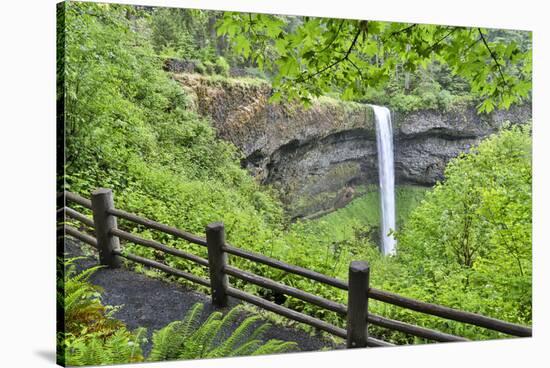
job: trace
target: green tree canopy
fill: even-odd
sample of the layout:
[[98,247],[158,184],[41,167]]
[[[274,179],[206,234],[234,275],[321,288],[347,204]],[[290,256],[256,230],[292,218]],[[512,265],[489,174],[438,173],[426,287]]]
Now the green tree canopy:
[[276,101],[283,97],[290,99],[298,99],[307,104],[312,98],[329,92],[337,92],[345,99],[361,99],[369,88],[383,88],[399,66],[410,73],[435,61],[447,65],[453,74],[462,77],[469,83],[472,92],[482,100],[478,108],[480,112],[491,112],[495,107],[506,108],[529,97],[531,86],[531,32],[500,31],[465,27],[303,17],[287,17],[272,15],[227,12],[219,23],[218,34],[229,37],[234,50],[258,65],[262,69],[275,73],[273,80],[274,93],[272,99]]
[[402,268],[413,279],[418,290],[433,290],[433,298],[443,305],[452,305],[454,298],[468,300],[470,310],[525,324],[531,323],[532,233],[532,148],[531,125],[511,127],[489,137],[469,153],[452,160],[445,170],[445,181],[437,184],[418,207],[412,211],[406,224],[398,233],[400,262],[407,267]]

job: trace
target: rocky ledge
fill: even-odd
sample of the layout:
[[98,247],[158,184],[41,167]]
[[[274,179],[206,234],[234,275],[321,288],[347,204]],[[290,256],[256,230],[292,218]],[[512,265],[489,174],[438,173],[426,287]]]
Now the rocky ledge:
[[[232,79],[200,76],[196,74],[175,74],[174,78],[178,80],[192,98],[193,108],[202,115],[211,119],[220,137],[233,143],[243,151],[243,164],[262,184],[269,184],[279,189],[290,214],[294,216],[302,216],[330,208],[341,199],[344,188],[362,183],[376,183],[378,179],[377,157],[374,116],[372,109],[367,105],[326,98],[317,99],[309,109],[297,104],[273,104],[268,102],[271,91],[270,85],[264,81],[255,79]],[[433,110],[422,110],[409,113],[393,113],[395,164],[397,184],[410,184],[430,186],[443,179],[444,168],[449,160],[463,152],[467,152],[482,139],[495,131],[507,121],[513,124],[523,123],[531,120],[531,105],[527,104],[486,115],[478,115],[474,106],[457,105],[444,112]]]

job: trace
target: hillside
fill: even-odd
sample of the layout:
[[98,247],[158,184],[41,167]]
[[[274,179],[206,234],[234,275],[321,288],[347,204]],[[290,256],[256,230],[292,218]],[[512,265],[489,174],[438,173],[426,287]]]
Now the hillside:
[[[532,275],[531,226],[531,112],[529,99],[519,90],[517,102],[503,92],[511,106],[487,105],[468,85],[469,78],[457,76],[434,61],[429,69],[408,73],[409,81],[384,100],[392,112],[396,185],[398,253],[391,258],[379,254],[380,208],[375,119],[370,103],[379,103],[387,88],[404,83],[403,64],[387,85],[355,97],[361,91],[342,92],[336,80],[311,82],[314,92],[327,92],[318,96],[303,96],[303,87],[289,88],[288,94],[299,93],[296,100],[281,99],[279,88],[289,81],[294,65],[266,70],[228,45],[227,36],[218,34],[221,13],[68,2],[59,13],[58,86],[59,126],[65,135],[65,166],[58,176],[58,187],[88,197],[96,187],[112,188],[116,207],[195,234],[203,234],[208,223],[223,221],[229,243],[331,276],[347,280],[350,261],[367,260],[371,266],[370,286],[422,300],[527,325],[532,321],[531,292]],[[419,314],[374,301],[368,306],[371,313],[477,340],[508,337],[503,334]],[[346,292],[238,258],[233,264],[243,269],[341,303],[348,301]],[[205,268],[130,242],[123,242],[124,250],[202,277],[209,277]],[[139,236],[205,257],[206,248],[121,220],[119,226]],[[343,327],[346,318],[291,297],[283,298],[283,305]],[[372,325],[372,334],[398,344],[423,343],[428,341]],[[271,301],[276,297],[271,291],[236,279],[231,284]],[[284,32],[304,24],[288,18]],[[136,272],[148,272],[145,267],[135,266]],[[208,292],[207,288],[194,286],[198,292]]]

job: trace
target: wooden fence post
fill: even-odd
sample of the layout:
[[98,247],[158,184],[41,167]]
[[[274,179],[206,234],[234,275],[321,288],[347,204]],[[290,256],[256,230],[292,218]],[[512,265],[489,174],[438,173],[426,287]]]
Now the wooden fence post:
[[368,334],[367,327],[368,305],[369,275],[369,266],[367,262],[361,261],[351,261],[349,268],[348,311],[347,318],[347,348],[357,348],[366,347]]
[[99,253],[100,264],[105,265],[111,268],[119,268],[121,265],[121,257],[112,254],[113,250],[120,250],[119,237],[111,235],[110,231],[117,228],[117,221],[115,216],[109,214],[107,211],[114,208],[113,194],[111,189],[99,188],[92,193],[91,200],[94,224]]
[[227,255],[223,248],[225,241],[225,235],[224,224],[221,222],[210,223],[206,228],[206,238],[207,242],[210,279],[212,294],[212,303],[218,307],[223,307],[227,306],[228,300],[227,292],[228,286],[228,277],[223,268],[227,265]]

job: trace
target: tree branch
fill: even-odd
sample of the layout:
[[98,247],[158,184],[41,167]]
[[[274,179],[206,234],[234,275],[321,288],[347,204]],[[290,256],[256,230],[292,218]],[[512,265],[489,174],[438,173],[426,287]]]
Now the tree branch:
[[360,78],[363,81],[364,80],[363,75],[361,70],[352,60],[348,58],[347,61],[350,62],[351,65],[358,71]]
[[432,52],[435,47],[446,39],[459,28],[455,27],[453,27],[450,32],[449,32],[443,37],[438,40],[428,47],[425,51],[428,52]]
[[332,39],[328,45],[321,50],[316,53],[321,53],[325,51],[332,45],[339,35],[340,32],[342,28],[345,21],[344,19],[343,19],[340,24],[338,29],[335,35]]
[[504,75],[502,71],[501,66],[496,57],[496,56],[490,48],[480,28],[477,28],[481,38],[490,55],[494,61],[500,74],[502,81],[504,85],[508,85],[507,84],[505,80]]
[[305,79],[301,76],[301,77],[296,79],[297,82],[306,82],[320,74],[324,73],[327,70],[332,68],[342,62],[346,60],[349,60],[349,56],[351,52],[355,46],[360,34],[361,34],[361,29],[360,27],[357,31],[351,44],[347,51],[343,57],[324,67],[313,74],[308,75]]
[[480,36],[476,41],[472,42],[463,52],[464,55],[467,51],[468,51],[475,45],[480,41],[483,39]]
[[389,37],[393,37],[399,34],[407,31],[417,26],[419,24],[413,24],[409,26],[402,29],[401,30],[392,32]]

